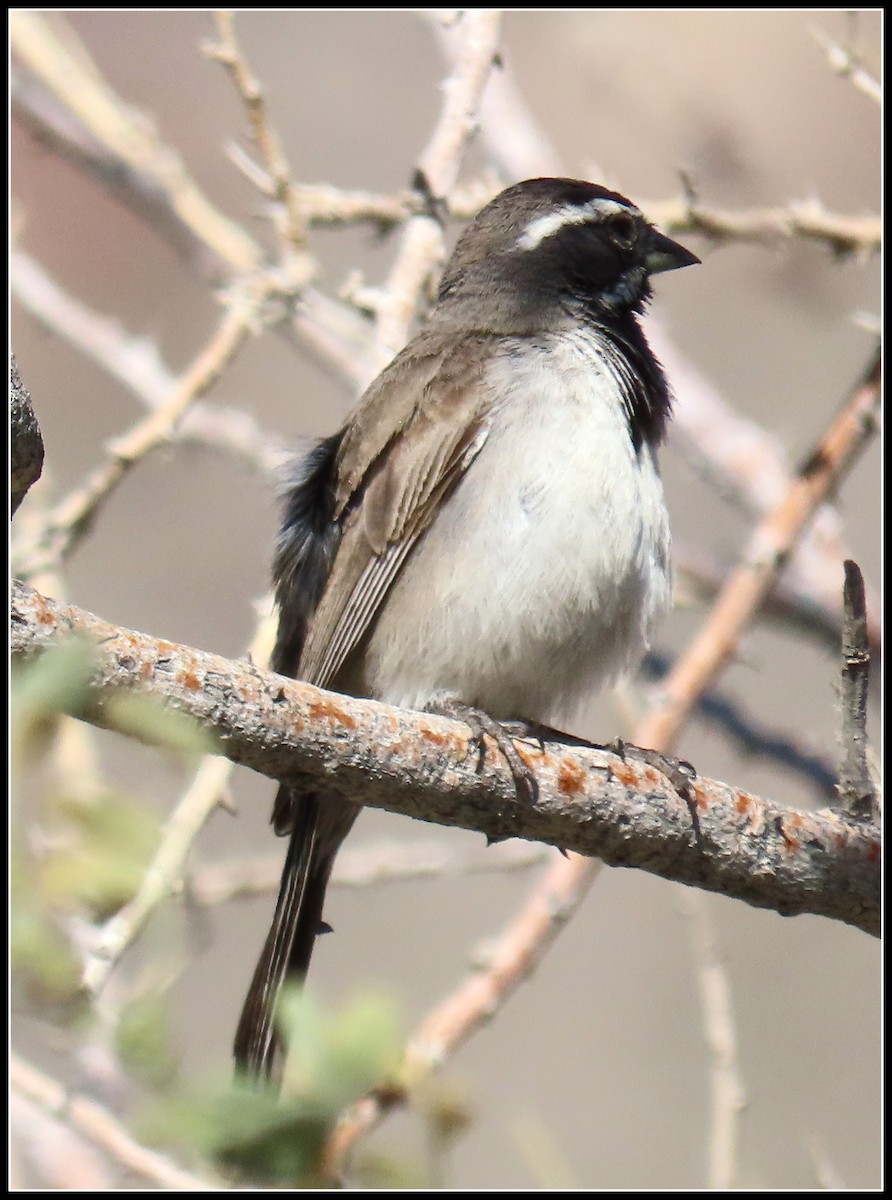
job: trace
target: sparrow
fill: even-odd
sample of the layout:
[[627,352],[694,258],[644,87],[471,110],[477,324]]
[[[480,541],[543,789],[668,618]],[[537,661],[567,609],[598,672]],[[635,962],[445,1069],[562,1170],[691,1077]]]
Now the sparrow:
[[[461,235],[443,273],[435,303],[424,326],[371,384],[340,431],[315,443],[290,471],[273,568],[279,619],[272,670],[330,689],[407,708],[510,721],[566,721],[591,693],[636,667],[671,599],[670,530],[656,456],[670,413],[671,391],[638,321],[651,295],[651,276],[700,262],[695,255],[657,230],[631,201],[599,185],[567,178],[537,178],[510,186],[483,208]],[[247,995],[234,1043],[237,1071],[252,1080],[275,1080],[282,1070],[275,1004],[285,980],[303,981],[323,919],[325,891],[337,852],[360,809],[340,796],[282,784],[275,799],[271,824],[289,842],[273,922]]]

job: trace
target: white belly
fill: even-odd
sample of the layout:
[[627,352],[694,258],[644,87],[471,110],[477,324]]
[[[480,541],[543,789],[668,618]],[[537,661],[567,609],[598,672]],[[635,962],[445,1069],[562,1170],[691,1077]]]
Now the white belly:
[[634,450],[613,366],[594,352],[589,336],[580,335],[542,346],[519,371],[517,357],[496,359],[487,379],[498,401],[486,443],[403,567],[368,643],[364,673],[369,693],[403,707],[420,708],[433,699],[454,697],[500,718],[524,717],[541,721],[566,720],[585,697],[636,665],[670,600],[669,532],[662,487],[651,448]]

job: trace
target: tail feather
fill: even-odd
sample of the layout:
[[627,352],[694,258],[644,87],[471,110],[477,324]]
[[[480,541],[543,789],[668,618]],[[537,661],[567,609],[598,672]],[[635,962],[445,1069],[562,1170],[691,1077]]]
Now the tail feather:
[[276,1027],[276,1005],[281,988],[287,977],[302,980],[307,971],[316,937],[322,927],[321,916],[332,859],[331,852],[321,854],[318,833],[318,799],[305,794],[297,807],[296,820],[292,829],[273,921],[251,983],[236,1032],[234,1049],[237,1071],[248,1078],[269,1080],[280,1071],[279,1039]]

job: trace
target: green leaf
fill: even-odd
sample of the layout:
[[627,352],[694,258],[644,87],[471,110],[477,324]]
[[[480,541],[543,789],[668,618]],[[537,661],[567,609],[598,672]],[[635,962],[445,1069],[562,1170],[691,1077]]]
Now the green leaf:
[[219,750],[213,736],[189,715],[166,704],[158,697],[133,693],[121,693],[105,700],[105,718],[111,728],[121,734],[189,756],[215,753]]
[[52,1004],[69,1001],[78,994],[80,987],[80,965],[63,934],[46,909],[32,864],[14,847],[11,859],[10,906],[10,964],[13,970],[22,976],[31,997]]
[[270,1091],[240,1083],[175,1098],[154,1113],[154,1133],[197,1151],[253,1182],[272,1186],[303,1187],[325,1186],[321,1170],[322,1155],[332,1129],[345,1105],[388,1077],[400,1056],[394,1003],[376,993],[357,997],[340,1012],[326,1013],[300,989],[286,989],[279,1008],[280,1025],[290,1047],[280,1100]]
[[60,847],[40,866],[47,902],[66,911],[88,909],[94,918],[104,918],[118,909],[132,897],[158,844],[159,836],[158,819],[143,802],[110,788],[100,792],[91,804],[85,804],[78,798],[70,803],[59,797],[56,827]]
[[153,993],[139,997],[121,1010],[115,1033],[116,1048],[122,1063],[141,1079],[154,1088],[169,1086],[175,1077],[179,1059],[173,1049],[167,1004],[162,996]]
[[73,636],[13,671],[11,701],[12,725],[11,749],[14,761],[39,756],[53,731],[59,715],[82,713],[89,702],[89,684],[96,665],[96,647],[83,637]]

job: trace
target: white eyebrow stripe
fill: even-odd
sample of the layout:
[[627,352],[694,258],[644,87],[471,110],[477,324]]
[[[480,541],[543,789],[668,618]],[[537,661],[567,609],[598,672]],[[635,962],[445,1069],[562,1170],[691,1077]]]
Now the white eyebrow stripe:
[[532,250],[538,247],[544,239],[552,236],[567,225],[584,223],[594,216],[608,216],[625,212],[633,212],[637,210],[609,199],[595,199],[583,205],[568,205],[554,212],[533,219],[518,238],[516,244],[519,249]]

